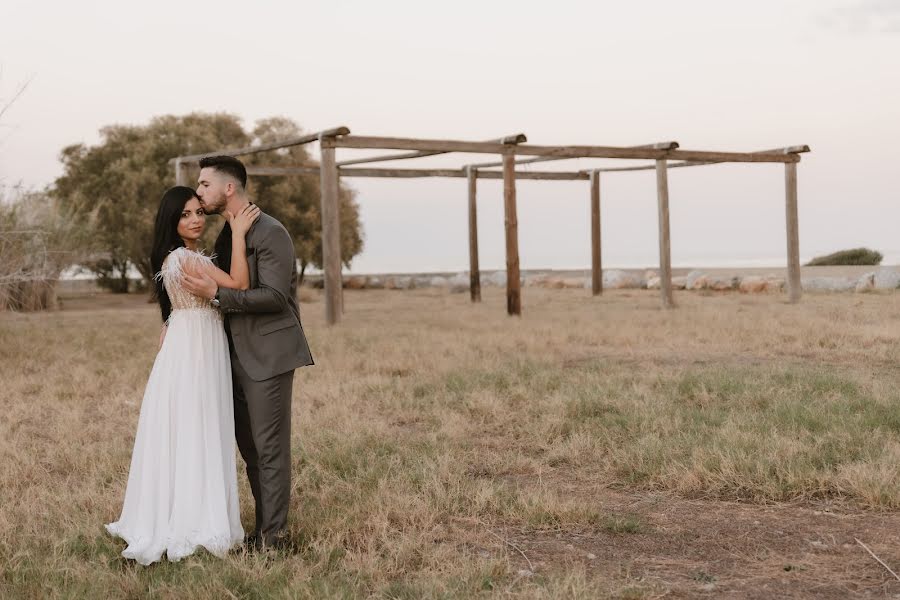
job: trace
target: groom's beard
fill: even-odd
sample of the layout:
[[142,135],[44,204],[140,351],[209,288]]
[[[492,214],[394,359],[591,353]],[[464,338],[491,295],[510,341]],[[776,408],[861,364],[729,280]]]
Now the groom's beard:
[[226,203],[223,198],[219,202],[207,203],[205,202],[201,203],[204,213],[208,215],[221,215],[225,209]]

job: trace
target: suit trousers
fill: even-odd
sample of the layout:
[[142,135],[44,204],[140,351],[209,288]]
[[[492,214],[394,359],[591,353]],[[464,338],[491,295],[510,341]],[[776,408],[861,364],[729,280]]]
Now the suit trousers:
[[234,406],[235,432],[238,448],[246,464],[246,470],[255,502],[255,531],[263,543],[270,543],[286,533],[291,489],[291,454],[290,441],[293,370],[262,381],[253,381],[243,368],[232,346],[231,353]]

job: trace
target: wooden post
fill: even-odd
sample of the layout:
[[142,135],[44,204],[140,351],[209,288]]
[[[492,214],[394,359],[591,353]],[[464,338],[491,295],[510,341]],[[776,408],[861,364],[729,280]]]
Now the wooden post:
[[800,300],[802,291],[801,284],[799,249],[798,197],[797,190],[797,163],[785,163],[786,215],[788,275],[787,280],[787,286],[790,302],[795,303]]
[[477,172],[475,168],[467,167],[466,172],[468,187],[468,220],[469,242],[470,282],[470,297],[472,302],[481,302],[481,295],[480,276],[478,246],[477,215]]
[[507,284],[507,311],[509,315],[521,316],[521,295],[517,221],[515,163],[515,148],[511,146],[504,151],[503,158],[504,202],[505,216]]
[[174,168],[175,172],[175,185],[182,186],[188,186],[189,184],[187,177],[187,165],[184,164],[180,158],[176,159]]
[[591,238],[592,272],[592,294],[596,296],[602,293],[601,225],[600,206],[600,174],[597,170],[590,171],[591,199]]
[[324,282],[326,317],[326,324],[331,325],[339,322],[343,313],[339,208],[338,189],[338,174],[335,158],[334,138],[323,136],[320,140],[321,152],[320,176],[322,229],[322,248],[324,268]]
[[660,263],[661,296],[664,309],[675,307],[672,293],[670,240],[669,215],[669,200],[667,176],[667,161],[659,158],[656,163],[658,206],[659,247]]

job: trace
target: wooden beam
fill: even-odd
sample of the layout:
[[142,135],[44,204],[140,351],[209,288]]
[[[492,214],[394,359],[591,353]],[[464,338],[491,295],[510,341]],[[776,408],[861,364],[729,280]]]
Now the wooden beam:
[[417,151],[398,154],[393,154],[389,155],[364,157],[356,159],[351,159],[338,162],[336,166],[341,167],[351,165],[407,159],[418,158],[442,154],[444,152],[431,152]]
[[323,144],[321,155],[320,187],[321,192],[322,238],[322,251],[323,255],[326,320],[327,325],[334,325],[340,321],[343,314],[341,262],[338,171],[335,162],[335,149]]
[[785,164],[786,215],[787,251],[787,258],[788,262],[787,269],[787,286],[790,302],[795,303],[799,301],[802,293],[800,269],[799,246],[798,198],[797,189],[797,167],[795,163]]
[[595,296],[602,294],[602,272],[601,249],[601,224],[600,201],[600,174],[595,171],[590,173],[591,203],[591,246],[592,268],[592,294]]
[[[571,160],[573,157],[547,156],[538,156],[536,157],[516,160],[516,165],[529,164],[540,162],[563,160]],[[667,142],[657,143],[644,145],[632,146],[632,148],[664,149],[669,150],[677,149],[679,146],[678,142],[672,141]],[[477,163],[469,165],[478,169],[502,166],[502,161],[494,162]]]
[[674,308],[674,302],[672,292],[670,239],[669,218],[669,199],[667,177],[667,166],[665,160],[656,160],[658,207],[659,247],[660,263],[661,295],[663,308]]
[[[516,165],[530,164],[534,163],[543,162],[563,160],[571,160],[567,157],[559,157],[553,156],[549,157],[543,156],[539,156],[526,159],[517,159],[515,162]],[[497,161],[470,164],[465,166],[464,168],[471,167],[479,169],[495,167],[503,167],[503,160]]]
[[175,185],[184,186],[190,186],[190,181],[189,183],[188,176],[187,165],[180,160],[176,160],[174,165],[175,177]]
[[[755,151],[754,154],[794,154],[810,152],[809,145],[802,145],[759,151]],[[641,165],[629,167],[616,167],[593,169],[602,172],[618,172],[648,170],[655,169],[655,164],[651,165]],[[722,164],[723,161],[686,161],[682,162],[670,163],[666,167],[670,169],[676,168],[718,164]],[[582,172],[589,172],[588,169]]]
[[329,137],[349,134],[350,130],[345,127],[339,127],[322,131],[280,141],[240,148],[224,149],[198,154],[178,157],[169,161],[171,165],[178,159],[185,163],[199,162],[201,158],[218,155],[239,156],[246,155],[293,146],[314,142],[320,139],[321,136]]
[[[466,170],[452,169],[409,169],[387,168],[339,168],[339,174],[343,177],[416,178],[436,177],[459,178],[467,178]],[[305,174],[319,174],[319,166],[247,166],[248,175],[261,176],[275,176]],[[588,180],[590,176],[586,173],[566,172],[536,172],[516,172],[516,179],[533,180]],[[476,177],[482,179],[503,179],[503,173],[494,171],[476,171]]]
[[[399,154],[367,157],[342,161],[337,163],[338,167],[376,162],[381,162],[425,157],[443,154],[447,152],[419,151]],[[524,133],[520,133],[489,140],[487,142],[510,143],[520,143],[528,140]]]
[[504,199],[507,279],[507,311],[509,315],[521,316],[521,290],[519,256],[515,176],[515,148],[508,144],[503,155],[504,162],[503,169],[503,176],[504,186],[503,193]]
[[[663,159],[757,163],[761,162],[790,163],[799,161],[797,154],[775,154],[682,150],[678,149],[672,150],[648,148],[631,148],[600,146],[551,146],[517,145],[516,154],[530,156],[553,156],[573,158],[621,158],[658,160]],[[486,142],[358,136],[344,136],[334,139],[335,147],[411,150],[476,153],[496,153],[503,154],[505,145]]]
[[469,245],[470,281],[470,298],[472,302],[481,302],[481,293],[479,259],[478,244],[477,211],[477,173],[473,168],[466,168],[468,196],[468,223]]

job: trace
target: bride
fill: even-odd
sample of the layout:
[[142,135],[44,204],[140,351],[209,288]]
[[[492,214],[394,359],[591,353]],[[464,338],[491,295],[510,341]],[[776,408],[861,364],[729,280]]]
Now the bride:
[[117,522],[106,525],[108,532],[128,542],[122,555],[145,566],[161,559],[163,552],[173,562],[193,553],[200,545],[219,557],[244,538],[240,521],[236,469],[231,370],[227,340],[221,315],[206,299],[190,294],[181,286],[181,275],[207,273],[221,288],[248,289],[249,277],[244,235],[259,216],[259,208],[251,204],[235,216],[225,214],[233,231],[230,274],[222,271],[197,249],[205,224],[205,214],[193,189],[178,185],[164,193],[156,218],[151,263],[157,274],[155,292],[165,323],[160,339],[160,346],[144,393],[121,516]]

